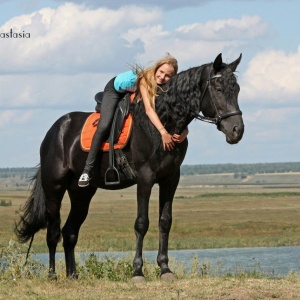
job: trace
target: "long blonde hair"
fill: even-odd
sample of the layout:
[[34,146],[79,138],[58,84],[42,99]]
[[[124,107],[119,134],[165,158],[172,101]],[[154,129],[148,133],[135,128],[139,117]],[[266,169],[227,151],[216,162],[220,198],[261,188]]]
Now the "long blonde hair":
[[167,52],[166,56],[159,60],[152,66],[143,69],[137,66],[135,67],[135,71],[137,74],[136,86],[137,88],[137,101],[139,102],[142,98],[139,88],[140,85],[142,80],[144,80],[146,89],[148,93],[149,100],[152,107],[155,108],[155,98],[157,94],[158,87],[157,83],[155,79],[155,75],[157,71],[162,65],[167,64],[171,65],[173,67],[174,71],[174,75],[177,74],[178,70],[178,64],[176,59],[168,53]]

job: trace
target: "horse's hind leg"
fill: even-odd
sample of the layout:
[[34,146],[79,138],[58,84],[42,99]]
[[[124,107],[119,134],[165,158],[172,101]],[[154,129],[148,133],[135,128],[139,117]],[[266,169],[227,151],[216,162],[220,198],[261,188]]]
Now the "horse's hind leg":
[[180,174],[179,169],[169,177],[160,182],[159,183],[159,245],[159,250],[157,258],[157,262],[161,269],[161,279],[168,280],[175,280],[176,278],[169,268],[168,263],[168,249],[169,233],[171,228],[172,222],[172,208],[173,198],[176,191],[179,180]]
[[60,211],[61,203],[65,190],[61,190],[53,192],[50,192],[48,188],[45,192],[47,201],[46,200],[47,216],[47,222],[48,220],[47,227],[47,244],[49,251],[49,279],[56,279],[55,266],[55,257],[56,249],[57,245],[60,240],[61,236],[60,221],[61,221],[60,216]]
[[62,230],[63,238],[63,245],[65,254],[66,268],[66,273],[67,277],[76,279],[78,276],[76,272],[76,268],[75,255],[74,250],[77,243],[78,238],[79,230],[86,217],[87,216],[90,202],[97,189],[98,188],[92,187],[85,188],[77,188],[73,190],[68,190],[71,202],[71,209],[69,215],[65,224]]

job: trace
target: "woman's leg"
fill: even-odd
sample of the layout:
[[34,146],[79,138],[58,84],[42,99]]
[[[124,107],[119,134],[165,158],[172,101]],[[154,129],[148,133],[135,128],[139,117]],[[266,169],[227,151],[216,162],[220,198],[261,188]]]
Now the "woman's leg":
[[104,90],[104,94],[103,99],[101,105],[101,117],[97,127],[97,129],[93,137],[92,142],[91,148],[89,152],[83,172],[79,180],[78,185],[81,187],[88,186],[91,176],[92,171],[95,163],[96,158],[101,146],[107,139],[109,135],[115,111],[118,103],[123,95],[115,90],[113,83],[114,83],[114,78],[109,81]]

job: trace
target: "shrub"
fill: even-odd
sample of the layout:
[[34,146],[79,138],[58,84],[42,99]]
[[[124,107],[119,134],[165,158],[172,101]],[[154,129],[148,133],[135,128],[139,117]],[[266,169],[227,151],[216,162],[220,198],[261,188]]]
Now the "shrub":
[[0,202],[0,206],[11,206],[12,204],[11,200],[1,200]]

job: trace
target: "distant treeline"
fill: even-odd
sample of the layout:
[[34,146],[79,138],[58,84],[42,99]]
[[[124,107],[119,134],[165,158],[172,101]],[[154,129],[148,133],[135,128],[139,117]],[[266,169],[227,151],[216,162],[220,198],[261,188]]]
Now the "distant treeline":
[[[260,173],[279,173],[296,172],[300,172],[300,162],[290,162],[286,163],[267,163],[245,164],[213,164],[191,165],[183,165],[181,168],[181,175],[213,174],[231,173],[238,174],[244,174],[248,175]],[[0,178],[20,176],[31,177],[35,174],[36,168],[27,168],[24,167],[20,168],[0,168]]]
[[0,168],[0,178],[7,178],[19,176],[19,177],[30,178],[34,175],[36,170],[35,168],[21,167],[19,168]]
[[267,163],[245,164],[214,164],[192,165],[183,165],[181,168],[181,175],[187,175],[208,174],[219,174],[226,173],[243,174],[248,175],[260,173],[277,173],[296,172],[300,172],[300,162],[290,162],[288,163]]

